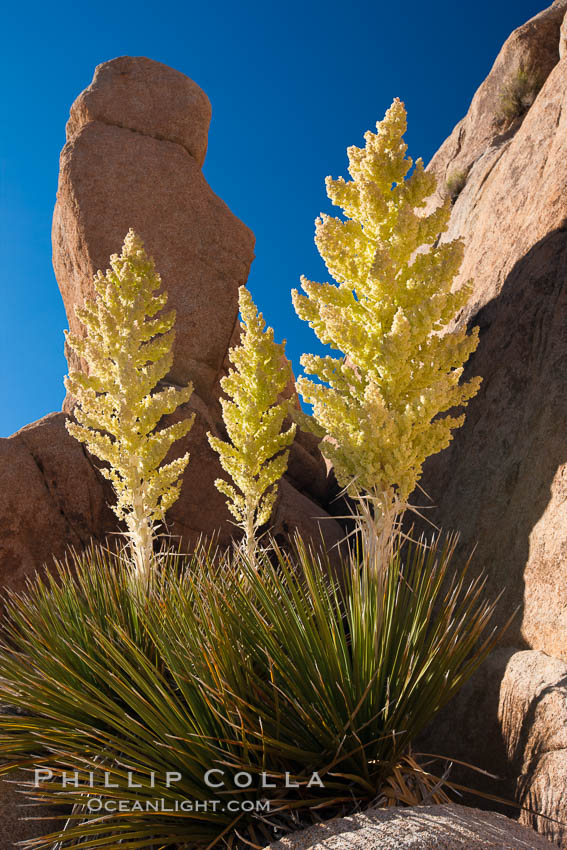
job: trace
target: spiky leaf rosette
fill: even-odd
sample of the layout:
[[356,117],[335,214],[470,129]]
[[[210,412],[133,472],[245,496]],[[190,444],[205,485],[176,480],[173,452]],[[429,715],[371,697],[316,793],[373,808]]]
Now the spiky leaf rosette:
[[449,200],[427,216],[422,211],[437,182],[418,159],[410,177],[405,179],[413,164],[403,139],[406,128],[406,110],[397,98],[374,133],[365,133],[365,148],[348,148],[350,180],[326,178],[328,198],[343,211],[345,221],[322,214],[316,222],[315,242],[336,284],[311,282],[302,278],[303,295],[296,290],[291,294],[297,314],[309,323],[320,340],[347,356],[342,357],[303,355],[301,362],[307,374],[317,376],[322,384],[301,376],[296,385],[305,401],[313,405],[313,417],[320,433],[328,435],[324,451],[332,462],[339,483],[355,492],[388,494],[403,503],[420,478],[423,461],[448,446],[453,432],[465,419],[446,412],[463,404],[479,390],[479,377],[460,384],[464,364],[478,344],[478,330],[451,324],[470,296],[470,283],[454,293],[451,287],[462,263],[463,247],[461,240],[439,243],[439,237],[448,227],[451,206]]
[[[444,781],[411,758],[411,745],[494,648],[493,605],[484,598],[482,577],[471,579],[453,558],[455,539],[393,551],[385,582],[379,582],[363,550],[355,571],[345,562],[341,586],[331,580],[329,559],[297,538],[291,551],[282,552],[276,544],[253,563],[241,552],[217,553],[213,544],[200,543],[188,560],[173,552],[165,558],[142,607],[117,556],[95,546],[56,565],[53,573],[31,580],[22,594],[9,593],[0,627],[0,774],[32,766],[53,771],[53,780],[35,785],[30,771],[26,794],[37,802],[74,806],[66,823],[48,820],[29,850],[184,848],[265,846],[283,833],[326,816],[345,815],[370,805],[418,804],[446,801]],[[223,787],[213,789],[206,782],[209,769],[222,769]],[[249,788],[236,787],[243,770],[254,778]],[[324,786],[308,782],[316,770]],[[185,808],[187,801],[218,801]],[[236,813],[230,800],[247,801]],[[168,782],[169,771],[178,772],[180,781]]]
[[131,229],[125,239],[121,255],[111,255],[109,269],[104,275],[100,270],[93,279],[97,297],[75,312],[87,331],[84,338],[66,334],[67,345],[87,364],[87,371],[71,371],[65,382],[66,389],[77,401],[74,411],[75,422],[67,420],[67,430],[94,455],[110,465],[101,469],[102,474],[111,481],[117,497],[113,510],[126,523],[137,567],[142,570],[147,567],[155,522],[162,519],[179,494],[181,484],[180,477],[189,460],[189,454],[165,464],[163,462],[172,444],[190,431],[194,416],[156,431],[157,425],[164,415],[173,413],[179,405],[188,401],[192,393],[192,384],[184,388],[167,387],[156,392],[155,387],[172,367],[175,311],[162,312],[167,302],[167,292],[155,293],[161,286],[161,279],[155,268],[153,260],[146,255],[142,240]]
[[239,302],[242,334],[240,346],[230,349],[229,354],[233,367],[221,381],[221,386],[227,397],[221,399],[224,421],[230,442],[224,441],[208,433],[210,445],[218,452],[221,466],[231,477],[233,485],[219,478],[215,483],[218,490],[227,496],[229,510],[245,531],[248,543],[252,543],[254,531],[267,522],[272,513],[277,493],[277,483],[287,468],[289,453],[288,448],[293,441],[296,428],[294,424],[282,431],[288,408],[286,402],[276,402],[291,377],[291,369],[284,356],[285,342],[275,344],[273,328],[266,328],[263,316],[259,314],[248,290],[243,285],[239,289]]

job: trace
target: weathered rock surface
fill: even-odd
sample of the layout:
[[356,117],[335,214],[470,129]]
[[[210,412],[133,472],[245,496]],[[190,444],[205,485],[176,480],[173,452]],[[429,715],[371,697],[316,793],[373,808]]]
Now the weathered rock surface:
[[499,814],[456,805],[452,806],[427,806],[410,808],[374,809],[348,817],[331,820],[286,837],[269,845],[269,850],[407,850],[456,850],[460,848],[471,850],[549,850],[552,846],[548,841],[531,830]]
[[[475,94],[466,116],[457,124],[452,133],[435,155],[429,167],[440,177],[440,189],[442,194],[445,181],[451,173],[466,172],[494,146],[498,148],[508,140],[508,128],[502,120],[502,105],[501,96],[505,87],[512,81],[517,71],[523,69],[535,74],[540,84],[547,78],[559,59],[560,30],[567,6],[566,0],[557,0],[551,6],[515,30],[505,42],[488,75]],[[519,127],[517,122],[512,128],[512,133]]]
[[[567,176],[567,58],[565,43],[567,1],[559,0],[511,34],[466,115],[428,165],[439,179],[438,201],[451,174],[467,173],[466,184],[456,199],[446,239],[464,238],[465,255],[459,282],[474,278],[474,292],[461,320],[480,326],[480,344],[465,370],[465,376],[482,375],[483,387],[467,408],[466,421],[447,450],[427,462],[422,484],[436,506],[427,514],[438,526],[461,531],[460,553],[464,559],[476,545],[472,568],[487,572],[489,595],[503,594],[497,618],[502,625],[517,607],[517,618],[503,639],[510,648],[497,651],[440,717],[422,748],[464,759],[502,777],[498,782],[460,771],[461,782],[506,798],[513,798],[553,818],[566,821],[565,797],[567,763],[562,729],[567,722],[563,679],[567,650]],[[543,84],[527,112],[503,127],[499,117],[502,89],[521,67],[539,70]],[[536,828],[567,846],[564,826],[534,817]]]
[[[488,572],[490,594],[505,593],[499,608],[502,623],[518,605],[521,611],[505,639],[510,645],[527,646],[567,660],[567,582],[565,576],[567,544],[567,296],[567,58],[559,59],[560,30],[567,3],[561,0],[516,31],[506,43],[491,72],[473,99],[469,112],[428,166],[443,182],[454,168],[469,168],[467,183],[456,200],[446,239],[464,238],[465,257],[459,282],[474,278],[474,293],[462,319],[480,327],[480,345],[466,367],[466,375],[482,375],[482,389],[468,407],[466,421],[448,450],[428,462],[422,484],[437,507],[430,512],[433,522],[460,531],[462,555],[478,544],[473,563]],[[548,77],[528,112],[503,135],[494,120],[502,79],[529,54]]]
[[94,121],[130,130],[156,139],[174,142],[180,145],[202,166],[206,155],[211,109],[209,99],[200,87],[185,75],[161,63],[142,57],[124,56],[97,66],[92,83],[73,103],[67,127],[67,138],[70,139],[88,123]]
[[527,809],[544,814],[554,821],[523,811],[521,818],[522,822],[535,826],[539,832],[557,841],[563,846],[567,845],[567,801],[565,793],[567,786],[567,664],[536,651],[526,651],[514,654],[508,662],[500,690],[499,715],[509,763],[517,767],[517,798]]
[[0,822],[0,850],[12,850],[21,842],[38,837],[63,825],[65,816],[64,811],[60,808],[30,801],[23,792],[26,786],[30,781],[30,773],[22,771],[17,771],[9,775],[9,779],[2,777],[0,781],[0,806],[2,814]]
[[[196,389],[190,401],[176,416],[197,413],[192,431],[171,452],[192,454],[179,499],[167,516],[167,530],[189,546],[203,534],[218,533],[219,543],[226,544],[234,533],[224,499],[213,483],[223,473],[205,435],[208,430],[223,437],[218,397],[229,346],[239,344],[238,286],[246,281],[253,255],[254,235],[211,190],[200,171],[207,145],[210,105],[203,91],[183,74],[146,58],[120,57],[97,67],[93,82],[74,102],[67,128],[67,143],[62,151],[59,187],[53,222],[53,254],[55,271],[73,332],[82,333],[74,308],[93,296],[92,277],[97,270],[107,268],[110,254],[120,251],[125,234],[131,226],[143,237],[148,252],[153,255],[177,316],[174,364],[168,380],[181,386],[191,379]],[[114,499],[93,458],[64,430],[65,413],[52,414],[0,442],[0,566],[3,583],[16,588],[53,556],[60,557],[69,545],[82,548],[92,539],[100,541],[119,529],[108,504]],[[275,533],[288,534],[298,525],[306,536],[319,539],[319,516],[328,516],[323,507],[330,495],[326,464],[309,435],[301,435],[292,451],[288,480],[283,482],[275,516]],[[338,522],[330,518],[320,526],[331,546],[343,535]],[[63,411],[71,414],[72,400],[67,399]]]
[[[567,664],[538,651],[502,648],[492,653],[488,660],[460,692],[458,698],[442,711],[427,734],[426,751],[446,754],[465,761],[494,775],[494,779],[480,776],[469,769],[453,765],[450,778],[470,788],[477,788],[503,799],[517,802],[528,811],[517,812],[521,820],[562,847],[567,846],[567,800],[565,796],[567,785]],[[501,811],[514,814],[514,808],[506,805]],[[478,799],[471,795],[466,800],[479,803]]]
[[119,251],[130,226],[143,238],[148,253],[153,256],[169,296],[169,304],[177,314],[172,381],[184,385],[191,379],[201,397],[209,402],[238,317],[238,286],[245,283],[253,257],[254,235],[211,190],[200,171],[206,147],[210,107],[205,94],[187,77],[149,59],[122,57],[97,67],[92,85],[74,102],[67,128],[67,142],[61,154],[59,184],[53,222],[53,264],[72,332],[83,333],[74,309],[93,296],[92,277],[98,269],[107,269],[110,255]]
[[0,560],[3,582],[16,590],[22,589],[24,582],[52,556],[61,557],[68,546],[82,548],[92,539],[101,541],[115,525],[112,513],[105,503],[105,496],[109,495],[99,475],[78,442],[68,435],[64,425],[65,414],[52,413],[37,422],[25,427],[9,438],[0,440]]

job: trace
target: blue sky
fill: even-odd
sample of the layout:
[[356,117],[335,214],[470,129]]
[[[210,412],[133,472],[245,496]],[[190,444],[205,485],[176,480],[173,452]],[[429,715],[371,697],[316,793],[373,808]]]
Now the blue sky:
[[72,100],[91,81],[95,65],[120,55],[144,55],[170,65],[192,77],[207,93],[214,109],[204,173],[211,186],[256,233],[256,255],[248,285],[280,341],[283,337],[297,374],[300,352],[314,350],[312,331],[295,317],[289,294],[302,273],[314,280],[328,279],[313,243],[313,223],[320,211],[329,209],[324,190],[325,175],[346,175],[346,146],[361,143],[364,130],[374,127],[396,95],[403,99],[408,110],[410,154],[427,162],[466,111],[473,93],[486,75],[504,39],[514,28],[545,7],[539,0],[476,0],[474,5],[437,0],[399,3],[292,0],[283,3],[255,0],[201,2],[165,0],[135,3],[62,0],[56,3],[9,3],[3,15],[0,193],[0,266],[2,273],[3,330],[0,339],[0,375],[4,399],[0,412],[0,436],[5,436],[61,406],[66,363],[63,354],[64,310],[51,265],[50,229],[65,125]]

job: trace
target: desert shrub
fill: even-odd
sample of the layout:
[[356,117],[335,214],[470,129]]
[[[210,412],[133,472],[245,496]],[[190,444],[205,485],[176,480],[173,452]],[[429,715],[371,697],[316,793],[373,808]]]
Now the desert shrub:
[[[13,707],[13,713],[0,716],[0,749],[6,770],[35,763],[54,775],[32,793],[35,798],[68,803],[73,808],[66,827],[35,840],[34,847],[119,847],[210,846],[242,837],[258,844],[310,820],[312,807],[330,815],[353,810],[363,804],[445,798],[436,781],[411,755],[411,742],[482,661],[495,642],[488,625],[493,607],[482,600],[482,582],[457,575],[451,566],[454,540],[430,547],[410,543],[394,554],[384,582],[363,552],[355,564],[345,563],[342,583],[332,583],[325,554],[315,554],[298,541],[295,552],[287,555],[276,548],[247,561],[242,549],[221,557],[202,547],[186,562],[172,556],[163,558],[144,600],[117,556],[94,549],[59,566],[55,577],[30,583],[25,593],[10,596],[0,647],[0,701]],[[89,812],[98,799],[130,806],[163,799],[170,811]],[[230,798],[270,801],[272,811],[228,812],[225,805]],[[217,811],[177,810],[183,800],[217,801]],[[223,770],[224,788],[211,790],[204,778],[208,769]],[[238,790],[238,772],[252,775],[252,788]],[[64,778],[76,770],[78,786],[64,786]],[[261,788],[263,770],[276,789]],[[84,786],[92,770],[96,788]],[[128,770],[139,787],[127,787]],[[167,772],[180,780],[167,783]]]
[[510,74],[502,86],[499,95],[499,103],[496,117],[499,124],[507,124],[526,113],[535,100],[544,82],[544,77],[535,69],[521,64],[518,68]]
[[466,185],[468,175],[468,171],[464,170],[453,170],[448,176],[445,183],[446,193],[453,203],[454,203]]

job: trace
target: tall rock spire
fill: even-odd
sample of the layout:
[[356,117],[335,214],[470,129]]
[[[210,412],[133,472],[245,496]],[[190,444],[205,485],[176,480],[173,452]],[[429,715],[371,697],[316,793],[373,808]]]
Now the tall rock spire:
[[57,199],[53,221],[53,263],[72,333],[80,332],[74,309],[92,296],[92,277],[97,270],[107,268],[109,256],[119,249],[130,227],[141,236],[161,275],[177,314],[174,365],[168,378],[181,386],[192,380],[199,395],[208,400],[219,376],[238,313],[238,287],[246,282],[253,255],[254,235],[209,187],[201,171],[206,151],[211,109],[207,95],[188,77],[162,64],[143,57],[120,57],[98,66],[91,85],[74,101],[67,126],[67,142],[62,151]]

